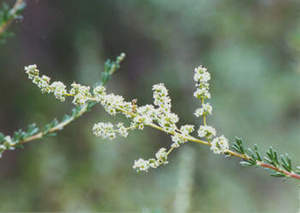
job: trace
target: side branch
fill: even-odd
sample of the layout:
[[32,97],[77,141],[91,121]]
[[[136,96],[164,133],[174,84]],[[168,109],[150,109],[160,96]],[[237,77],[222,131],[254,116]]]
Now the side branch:
[[88,111],[88,104],[85,104],[85,105],[81,107],[79,111],[73,116],[72,116],[68,119],[62,122],[51,128],[46,132],[45,131],[41,131],[38,133],[22,140],[18,143],[20,144],[24,144],[34,140],[40,139],[48,135],[50,135],[64,129],[64,127],[68,125],[76,119],[78,118]]
[[[231,150],[227,150],[223,153],[229,156],[233,156],[241,159],[247,161],[245,162],[251,161],[255,161],[255,164],[260,167],[272,170],[277,173],[284,174],[284,176],[300,180],[300,175],[295,173],[292,171],[287,171],[283,169],[277,167],[271,164],[260,161],[255,159],[251,157],[246,154],[241,154],[237,152]],[[195,142],[210,146],[209,142],[208,144],[202,143],[206,141],[204,141],[196,139],[194,140],[190,140],[188,141]]]
[[[13,136],[4,136],[0,131],[0,157],[5,150],[12,150],[19,147],[22,147],[23,144],[49,136],[54,136],[59,131],[63,129],[68,125],[87,112],[91,110],[91,109],[96,103],[92,101],[89,101],[84,104],[73,108],[71,115],[66,114],[60,122],[56,118],[50,123],[40,130],[35,124],[30,125],[26,131],[20,130],[14,132]],[[101,85],[105,85],[110,79],[113,73],[117,71],[120,67],[120,64],[125,57],[124,53],[121,61],[119,56],[116,61],[107,60],[104,67],[104,71],[101,74],[101,80],[96,84]]]
[[10,25],[18,16],[20,12],[25,7],[25,3],[24,0],[17,0],[14,5],[8,12],[6,20],[3,20],[3,22],[0,26],[0,35],[1,37]]

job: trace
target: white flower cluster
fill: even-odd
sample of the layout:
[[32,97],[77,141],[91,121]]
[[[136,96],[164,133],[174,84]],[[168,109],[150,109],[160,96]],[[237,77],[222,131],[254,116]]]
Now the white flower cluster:
[[208,103],[203,103],[201,108],[196,109],[195,113],[194,113],[196,117],[199,117],[205,115],[212,114],[212,106]]
[[124,98],[121,96],[113,94],[114,93],[108,94],[106,93],[106,89],[102,86],[98,86],[93,90],[94,96],[92,99],[100,103],[104,107],[105,111],[109,113],[111,115],[115,115],[118,113],[122,113],[128,117],[132,117],[126,112],[131,112],[132,110],[132,104],[133,103],[124,101]]
[[160,83],[160,84],[153,85],[153,89],[152,87],[153,92],[154,104],[155,105],[162,109],[165,109],[166,111],[170,111],[171,107],[171,100],[169,96],[168,95],[168,91],[164,85],[165,84]]
[[[143,129],[145,125],[149,125],[156,124],[160,127],[165,131],[173,135],[171,140],[174,142],[171,147],[177,148],[183,143],[187,141],[186,137],[187,138],[192,131],[194,131],[194,126],[190,125],[181,126],[180,130],[177,128],[176,124],[179,120],[178,116],[174,113],[171,112],[171,100],[168,94],[168,90],[166,88],[163,84],[157,84],[153,86],[153,91],[154,105],[137,106],[136,103],[128,102],[124,101],[123,97],[112,94],[106,94],[105,88],[101,87],[96,87],[94,90],[94,96],[96,97],[97,101],[101,103],[105,110],[112,115],[116,115],[119,111],[131,119],[130,130],[135,129]],[[145,165],[139,167],[147,169],[148,168],[146,165],[148,161],[150,167],[155,168],[157,165],[153,159],[147,161],[139,159],[141,160],[136,161],[138,165]],[[139,170],[143,171],[143,169]]]
[[100,98],[106,94],[106,88],[104,86],[100,85],[100,86],[95,87],[93,91],[94,97],[99,101],[102,99]]
[[216,137],[216,132],[215,128],[212,127],[207,125],[201,125],[198,130],[198,136],[200,137],[204,137],[210,139],[212,139],[215,135]]
[[175,132],[173,136],[171,136],[173,142],[171,146],[173,148],[177,148],[182,144],[188,141],[189,136],[190,138],[190,132],[191,134],[194,130],[194,126],[192,125],[182,125],[179,131]]
[[[168,94],[168,91],[163,84],[157,84],[153,86],[153,91],[154,105],[137,106],[135,102],[128,102],[124,101],[123,97],[112,94],[106,94],[105,88],[101,86],[95,88],[93,92],[94,97],[104,108],[109,114],[114,115],[121,113],[131,119],[130,127],[125,130],[143,129],[145,125],[157,125],[164,131],[173,135],[172,138],[173,143],[171,147],[177,148],[189,138],[189,134],[194,131],[194,126],[190,125],[185,125],[178,129],[176,124],[179,120],[178,116],[174,113],[171,112],[171,100]],[[157,168],[159,165],[167,163],[166,157],[167,150],[163,147],[156,155],[156,159],[153,158],[148,160],[140,159],[135,161],[134,168],[140,171],[148,171],[149,168]],[[108,126],[101,123],[95,125],[93,129],[95,135],[113,139],[116,135],[116,131],[113,127],[112,124]],[[119,133],[121,134],[121,128],[119,128]],[[126,130],[126,135],[128,134]]]
[[[127,138],[128,130],[143,129],[145,125],[150,126],[170,134],[173,142],[169,151],[163,147],[156,153],[155,157],[148,160],[139,159],[134,162],[133,168],[139,171],[148,171],[149,168],[156,168],[161,165],[168,163],[167,158],[169,153],[174,149],[193,138],[190,134],[194,131],[194,125],[184,125],[179,128],[177,126],[179,119],[176,113],[171,112],[171,100],[169,96],[167,88],[161,83],[153,86],[153,105],[138,106],[136,100],[129,102],[125,101],[123,97],[112,93],[108,94],[104,86],[96,86],[91,93],[90,87],[74,83],[70,86],[72,87],[68,92],[65,85],[61,82],[57,81],[50,84],[50,78],[46,76],[39,77],[39,71],[36,65],[31,65],[24,68],[29,77],[44,93],[53,93],[57,99],[64,101],[67,96],[72,96],[74,105],[81,105],[91,101],[99,103],[103,106],[106,112],[113,116],[120,113],[130,119],[130,124],[126,128],[123,123],[116,124],[116,128],[112,123],[105,123],[101,122],[94,125],[93,130],[94,135],[99,136],[105,139],[112,139],[116,138],[117,134]],[[224,153],[228,148],[228,140],[223,136],[213,139],[216,135],[216,131],[213,127],[206,125],[206,116],[212,114],[212,106],[204,101],[210,98],[209,87],[210,74],[205,67],[199,66],[195,71],[194,78],[197,88],[193,95],[197,98],[201,100],[201,107],[194,112],[197,117],[203,116],[203,125],[200,126],[197,132],[199,137],[207,139],[211,146],[212,151],[217,154]]]
[[134,169],[138,172],[143,171],[147,172],[150,168],[156,168],[160,166],[168,163],[167,158],[168,160],[168,153],[166,148],[161,148],[155,155],[156,159],[152,158],[147,160],[145,160],[141,158],[137,160],[134,161],[133,169]]
[[194,80],[196,83],[197,90],[194,92],[194,96],[199,99],[204,98],[204,99],[208,99],[212,97],[211,96],[209,90],[209,84],[208,82],[211,78],[210,74],[205,67],[201,66],[198,67],[194,69]]
[[95,136],[101,137],[104,139],[108,139],[112,140],[116,138],[116,134],[118,133],[120,135],[124,137],[127,137],[128,135],[128,130],[124,125],[123,123],[118,123],[117,125],[117,129],[115,129],[113,124],[111,123],[107,123],[99,122],[93,126],[93,132]]
[[176,124],[179,120],[179,118],[177,114],[171,112],[171,100],[169,96],[168,95],[168,91],[164,85],[165,84],[157,84],[153,86],[153,91],[154,105],[158,107],[155,111],[155,121],[167,132],[175,132],[175,130],[177,130]]
[[203,103],[205,99],[207,99],[211,98],[211,96],[209,90],[209,83],[208,83],[211,77],[210,74],[205,67],[201,66],[198,67],[194,69],[194,80],[196,83],[196,91],[194,92],[194,96],[202,101],[202,107],[197,109],[196,108],[195,114],[197,117],[205,115],[212,114],[212,106],[208,103],[205,104]]
[[17,142],[12,139],[11,136],[8,136],[4,137],[4,141],[3,141],[1,145],[0,143],[0,159],[2,154],[5,150],[14,150],[15,148],[15,146]]
[[137,117],[136,115],[135,118],[134,116],[132,125],[137,127],[139,129],[143,129],[144,127],[144,125],[150,125],[156,117],[156,111],[153,105],[144,105],[146,106],[141,106],[136,108]]
[[66,87],[63,83],[59,81],[54,81],[51,85],[50,83],[50,79],[48,76],[44,75],[40,78],[39,71],[36,65],[28,65],[30,66],[25,66],[25,71],[28,76],[29,79],[40,88],[43,93],[53,93],[56,98],[61,101],[65,101],[65,97],[68,96],[74,96],[73,103],[77,105],[82,105],[84,104],[92,97],[90,91],[90,87],[80,85],[80,84],[75,83],[71,84],[71,89],[68,94]]
[[39,69],[38,71],[37,66],[36,64],[32,64],[34,65],[25,66],[25,69],[24,67],[26,74],[27,74],[29,79],[33,80],[36,76],[39,76]]
[[215,154],[219,154],[223,153],[227,150],[229,149],[229,144],[227,139],[222,135],[222,136],[214,138],[212,142],[211,143],[211,149]]
[[206,138],[209,141],[213,141],[209,144],[211,145],[211,149],[215,154],[219,154],[223,153],[227,150],[229,149],[229,145],[228,141],[223,135],[219,137],[214,138],[216,135],[216,130],[212,126],[208,126],[205,121],[206,120],[205,116],[212,114],[212,106],[208,103],[204,103],[205,99],[207,99],[211,98],[211,96],[209,92],[209,81],[211,77],[210,74],[205,67],[201,66],[198,67],[194,69],[194,80],[196,81],[196,85],[197,89],[194,93],[194,95],[196,98],[201,100],[201,108],[196,109],[195,113],[194,113],[196,117],[198,117],[203,116],[204,124],[205,125],[200,125],[199,129],[198,130],[198,136],[202,138]]
[[52,83],[50,87],[52,90],[49,91],[53,91],[54,94],[56,98],[63,102],[64,100],[65,102],[65,96],[67,92],[66,91],[66,87],[63,83],[59,81],[56,81]]
[[60,81],[52,82],[54,83],[50,84],[50,79],[48,76],[44,75],[41,77],[39,75],[39,71],[36,64],[33,65],[25,66],[25,71],[28,76],[28,78],[32,80],[32,82],[38,86],[41,89],[42,93],[54,93],[55,97],[61,101],[64,101],[67,93],[66,88],[65,90],[66,86],[61,82]]
[[71,84],[72,89],[71,89],[69,93],[74,97],[73,102],[73,104],[78,105],[82,105],[86,103],[92,96],[90,92],[90,88],[89,86],[85,86],[78,84],[74,82],[74,83]]

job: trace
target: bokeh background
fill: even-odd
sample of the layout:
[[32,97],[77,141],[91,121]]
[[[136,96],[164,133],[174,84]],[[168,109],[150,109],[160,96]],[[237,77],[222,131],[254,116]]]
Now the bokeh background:
[[[36,63],[42,72],[66,83],[78,82],[92,85],[99,80],[104,61],[108,58],[114,58],[122,52],[126,53],[127,57],[120,70],[108,84],[109,91],[122,95],[128,99],[137,98],[139,104],[152,103],[151,85],[163,82],[169,88],[173,103],[173,111],[179,114],[182,123],[201,123],[192,114],[199,104],[193,97],[193,69],[200,64],[207,66],[212,75],[212,90],[214,111],[208,122],[233,141],[235,136],[241,136],[250,146],[256,143],[263,151],[271,145],[283,153],[288,152],[296,164],[300,164],[299,148],[300,144],[300,0],[294,0],[138,0],[74,0],[70,1],[52,0],[27,0],[28,5],[24,13],[24,19],[9,28],[17,34],[0,47],[0,129],[6,135],[35,121],[40,127],[56,117],[60,118],[72,108],[71,102],[60,103],[51,96],[44,95],[25,77],[23,66]],[[138,174],[131,168],[134,160],[140,157],[149,159],[161,147],[171,145],[169,137],[160,132],[148,128],[131,133],[127,139],[119,138],[115,141],[106,141],[92,136],[91,129],[94,123],[100,121],[117,122],[115,118],[109,117],[100,106],[66,128],[56,136],[27,144],[24,149],[5,153],[0,162],[0,212],[15,211],[124,212],[160,213],[177,212],[267,213],[296,212],[299,204],[298,182],[290,180],[286,181],[270,177],[267,172],[261,169],[241,167],[236,159],[228,159],[212,154],[207,147],[195,144],[186,144],[171,155],[168,165],[145,174]]]

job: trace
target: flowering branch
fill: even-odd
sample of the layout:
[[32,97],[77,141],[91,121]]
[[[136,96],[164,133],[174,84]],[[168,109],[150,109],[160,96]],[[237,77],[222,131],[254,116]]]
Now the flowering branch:
[[10,9],[8,5],[4,3],[3,2],[3,7],[1,11],[0,12],[0,40],[3,40],[11,35],[10,33],[6,32],[7,29],[12,22],[17,19],[21,19],[22,18],[21,13],[25,7],[26,5],[24,1],[25,0],[17,0],[12,8]]
[[[90,87],[75,83],[71,84],[71,89],[68,90],[66,86],[62,82],[56,81],[50,84],[50,78],[46,76],[40,77],[39,72],[36,65],[29,65],[25,70],[29,78],[41,89],[43,93],[52,93],[59,101],[64,101],[66,97],[73,97],[73,103],[77,106],[83,106],[87,103],[100,104],[111,115],[122,114],[129,119],[128,124],[120,123],[116,124],[100,122],[94,125],[93,130],[94,135],[99,136],[105,139],[115,139],[117,135],[127,137],[130,130],[142,130],[146,125],[164,132],[171,136],[172,142],[169,149],[163,147],[155,154],[155,158],[151,158],[147,160],[141,158],[135,161],[133,166],[138,172],[143,171],[147,171],[151,168],[155,168],[168,163],[168,156],[176,149],[188,142],[194,142],[209,146],[213,153],[227,156],[233,156],[242,159],[241,165],[246,166],[257,166],[273,171],[272,176],[279,177],[288,177],[300,180],[300,171],[293,170],[291,160],[287,155],[278,157],[278,153],[271,148],[266,152],[265,158],[259,153],[256,145],[253,149],[245,149],[241,139],[237,138],[231,147],[227,138],[222,135],[217,137],[216,130],[211,126],[207,125],[207,116],[212,114],[212,106],[204,101],[210,99],[209,86],[210,74],[205,67],[200,66],[195,69],[194,80],[196,83],[196,90],[193,95],[200,100],[201,107],[197,109],[194,113],[196,117],[201,117],[203,122],[198,129],[198,137],[190,135],[195,129],[194,125],[189,124],[178,127],[177,124],[179,117],[171,111],[171,100],[164,84],[157,84],[152,87],[153,93],[154,103],[150,105],[138,106],[136,98],[130,102],[125,101],[123,97],[112,93],[108,94],[105,87],[102,85],[97,86],[91,91]],[[122,54],[116,61],[123,59]]]
[[[5,150],[13,150],[16,148],[23,147],[23,144],[49,136],[55,136],[57,132],[61,130],[75,120],[80,117],[87,112],[91,110],[92,107],[94,107],[94,103],[89,101],[85,103],[72,109],[72,113],[70,115],[66,114],[60,122],[56,119],[55,119],[40,130],[35,124],[29,125],[26,131],[20,130],[16,131],[12,136],[7,135],[7,136],[0,132],[0,157]],[[116,61],[111,61],[109,60],[105,63],[104,70],[102,73],[101,81],[97,84],[101,85],[105,85],[110,79],[112,74],[120,68],[120,64],[126,55],[122,55],[121,57],[118,57]],[[40,86],[44,83],[40,82]],[[34,67],[36,66],[31,66]]]

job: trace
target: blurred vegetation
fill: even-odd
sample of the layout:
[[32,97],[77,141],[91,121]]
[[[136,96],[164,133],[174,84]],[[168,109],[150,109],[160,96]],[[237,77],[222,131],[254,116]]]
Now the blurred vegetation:
[[[30,83],[23,72],[23,65],[38,63],[42,72],[68,83],[74,81],[92,85],[99,80],[105,59],[115,57],[121,52],[127,53],[127,58],[121,68],[108,84],[109,90],[129,98],[137,98],[139,104],[152,102],[151,84],[164,82],[169,89],[173,102],[173,108],[182,118],[182,123],[199,123],[192,114],[198,103],[192,96],[193,90],[192,76],[194,67],[200,64],[207,66],[212,74],[212,103],[215,110],[209,121],[230,139],[241,135],[249,145],[256,143],[265,148],[271,145],[283,152],[289,152],[294,162],[300,163],[298,152],[300,144],[300,2],[296,0],[227,0],[223,1],[217,0],[150,0],[146,1],[132,0],[116,0],[64,1],[53,0],[47,1],[27,1],[27,7],[23,14],[25,19],[11,27],[17,36],[8,39],[6,44],[0,47],[0,130],[7,134],[34,121],[42,125],[70,111],[71,104],[59,103],[50,96],[41,95],[39,90]],[[270,177],[262,170],[243,168],[233,160],[228,161],[211,154],[207,148],[194,144],[185,145],[170,157],[170,164],[144,175],[137,174],[131,169],[133,161],[140,157],[149,158],[162,146],[166,146],[171,142],[168,137],[154,130],[131,133],[128,138],[113,142],[100,140],[91,134],[92,123],[111,120],[99,106],[95,110],[73,123],[55,137],[26,144],[25,149],[5,153],[0,162],[0,211],[78,211],[153,212],[157,213],[172,212],[179,206],[186,212],[252,212],[272,213],[295,212],[298,207],[297,182],[290,180],[286,182]],[[5,1],[11,5],[14,1]],[[191,175],[186,179],[185,173]]]

